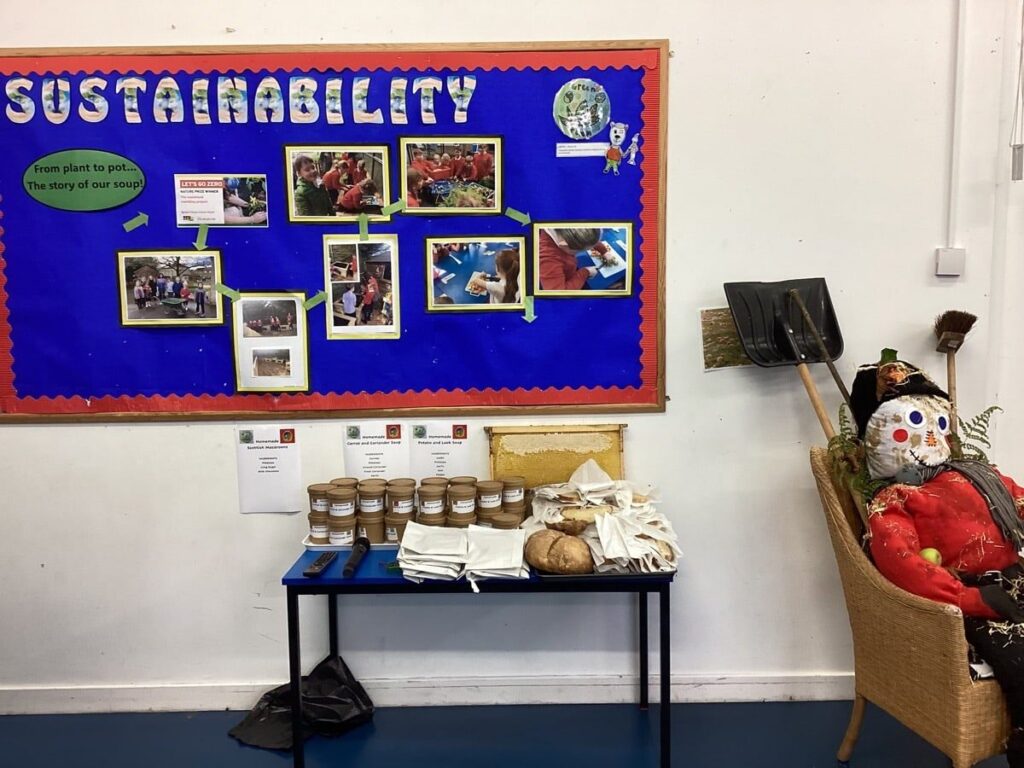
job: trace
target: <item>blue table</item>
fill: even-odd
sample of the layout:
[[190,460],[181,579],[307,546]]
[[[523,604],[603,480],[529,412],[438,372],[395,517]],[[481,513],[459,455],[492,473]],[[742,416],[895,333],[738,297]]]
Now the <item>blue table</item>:
[[[297,768],[304,768],[304,746],[301,730],[302,707],[299,596],[304,595],[326,595],[328,599],[330,656],[338,655],[338,595],[361,594],[473,594],[465,579],[454,582],[432,581],[418,584],[405,580],[400,573],[389,573],[384,566],[398,557],[395,549],[370,549],[353,579],[342,577],[342,569],[349,553],[342,551],[319,578],[305,578],[302,573],[321,553],[304,552],[281,579],[287,593],[289,661],[291,691],[298,693],[292,699],[293,765]],[[639,703],[642,710],[648,708],[648,594],[655,593],[659,596],[660,714],[660,767],[669,768],[671,762],[670,701],[670,612],[669,589],[676,574],[630,575],[543,576],[532,572],[529,579],[497,579],[480,582],[481,593],[635,593],[638,597],[639,674],[640,678]]]

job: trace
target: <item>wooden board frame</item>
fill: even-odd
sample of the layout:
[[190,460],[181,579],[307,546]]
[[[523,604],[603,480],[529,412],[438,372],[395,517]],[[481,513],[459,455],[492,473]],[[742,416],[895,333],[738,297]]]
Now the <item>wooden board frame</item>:
[[358,44],[149,46],[0,48],[0,57],[25,58],[137,55],[143,56],[221,54],[336,52],[406,53],[410,52],[449,53],[454,50],[479,53],[530,52],[654,49],[658,50],[659,94],[657,121],[658,135],[658,183],[656,193],[657,222],[656,331],[654,340],[656,349],[656,402],[649,404],[584,404],[427,407],[340,410],[228,411],[57,413],[50,414],[0,413],[0,424],[47,423],[121,423],[146,422],[333,419],[356,416],[365,419],[389,417],[416,418],[450,415],[456,411],[467,416],[498,415],[539,415],[643,412],[664,412],[666,407],[665,374],[665,326],[668,96],[669,80],[669,41],[665,39],[628,40],[506,42],[423,44],[399,43]]
[[[487,436],[491,476],[495,479],[510,475],[527,477],[527,488],[567,481],[572,472],[588,458],[605,457],[606,461],[600,465],[615,480],[626,480],[626,470],[624,448],[624,432],[628,424],[611,424],[544,425],[536,426],[491,426],[483,427]],[[563,443],[557,448],[537,451],[534,458],[521,462],[511,462],[499,444],[505,439],[512,436],[561,437]],[[607,437],[611,444],[609,450],[597,452],[573,451],[570,447],[575,436],[582,438]],[[560,460],[565,452],[575,453],[576,457],[566,466]]]

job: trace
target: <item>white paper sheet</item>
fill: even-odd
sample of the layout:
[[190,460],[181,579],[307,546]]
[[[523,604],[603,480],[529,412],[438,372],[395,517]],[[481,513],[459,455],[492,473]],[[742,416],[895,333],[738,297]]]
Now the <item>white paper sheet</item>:
[[409,428],[411,432],[410,445],[410,468],[413,477],[418,479],[423,477],[467,475],[479,476],[487,470],[486,463],[487,450],[481,429],[471,427],[462,422],[440,421],[412,422]]
[[343,452],[345,471],[351,476],[363,479],[374,478],[388,479],[409,475],[409,455],[408,426],[400,423],[366,422],[350,422],[345,425],[343,440]]
[[236,431],[237,467],[240,512],[244,514],[255,513],[296,513],[306,508],[301,481],[300,452],[295,428],[287,425],[240,426]]

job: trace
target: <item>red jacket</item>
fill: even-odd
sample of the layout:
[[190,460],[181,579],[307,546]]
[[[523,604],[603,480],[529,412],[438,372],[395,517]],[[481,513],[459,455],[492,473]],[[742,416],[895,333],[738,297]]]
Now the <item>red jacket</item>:
[[340,190],[340,169],[332,168],[325,173],[324,172],[322,179],[324,188],[335,191]]
[[[539,245],[539,276],[541,289],[546,291],[559,290],[578,290],[583,288],[590,276],[588,270],[577,266],[576,254],[567,253],[557,246],[547,231],[541,230]],[[593,249],[603,252],[607,249],[600,243]]]
[[456,178],[460,177],[466,162],[463,157],[453,157],[451,160],[451,174],[452,178]]
[[[919,596],[959,607],[965,615],[993,619],[1000,617],[982,601],[978,589],[965,585],[947,571],[945,567],[973,574],[1003,569],[1017,562],[1018,556],[993,519],[986,502],[966,477],[955,471],[945,471],[919,487],[898,484],[888,487],[878,494],[868,506],[872,556],[879,570],[896,585]],[[1010,478],[999,475],[1015,500],[1019,516],[1024,508],[1024,490]],[[918,555],[923,548],[934,548],[941,553],[943,567],[936,566]]]
[[351,211],[357,211],[362,210],[362,205],[363,189],[358,185],[354,185],[345,192],[340,201],[340,206],[346,210]]
[[484,151],[480,151],[475,155],[473,163],[474,167],[474,179],[482,179],[493,174],[494,164],[493,159],[493,155]]

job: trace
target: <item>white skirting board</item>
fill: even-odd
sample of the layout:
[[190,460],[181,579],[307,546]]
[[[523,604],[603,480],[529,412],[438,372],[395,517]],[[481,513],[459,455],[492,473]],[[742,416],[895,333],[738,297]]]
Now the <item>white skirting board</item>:
[[[578,703],[629,703],[637,700],[637,676],[560,676],[556,677],[481,677],[401,679],[369,679],[361,681],[378,707]],[[267,681],[259,683],[174,684],[134,686],[0,687],[0,715],[23,714],[170,711],[249,710],[263,692],[285,681]],[[672,676],[672,701],[677,702],[809,701],[853,699],[853,674],[843,672],[811,675]],[[650,702],[658,702],[658,676],[651,674]]]

